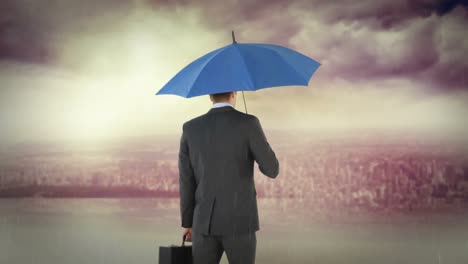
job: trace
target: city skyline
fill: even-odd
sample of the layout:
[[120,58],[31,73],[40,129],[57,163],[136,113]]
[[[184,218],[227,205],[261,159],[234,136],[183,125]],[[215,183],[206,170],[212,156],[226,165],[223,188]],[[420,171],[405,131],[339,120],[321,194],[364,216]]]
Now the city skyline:
[[[418,212],[426,210],[462,210],[468,203],[468,147],[436,140],[429,142],[424,139],[393,137],[382,138],[363,136],[352,139],[332,137],[316,138],[303,132],[301,140],[289,140],[290,136],[275,133],[269,142],[274,146],[281,165],[279,176],[274,182],[263,176],[255,165],[255,184],[259,198],[288,201],[293,206],[300,206],[321,214],[334,214],[359,211],[372,213],[393,212]],[[85,198],[100,197],[109,198],[144,197],[173,198],[179,195],[177,156],[176,148],[178,139],[175,135],[163,144],[157,142],[144,145],[134,142],[122,142],[111,147],[86,149],[72,148],[29,148],[25,146],[10,150],[9,155],[0,161],[0,197],[26,197]]]

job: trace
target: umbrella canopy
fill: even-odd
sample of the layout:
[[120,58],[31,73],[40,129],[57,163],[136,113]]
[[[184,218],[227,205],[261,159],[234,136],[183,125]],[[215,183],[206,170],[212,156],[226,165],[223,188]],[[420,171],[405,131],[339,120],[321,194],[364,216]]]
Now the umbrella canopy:
[[298,52],[285,47],[269,44],[241,43],[237,43],[233,34],[233,43],[213,51],[199,58],[188,65],[178,73],[161,89],[155,95],[171,94],[188,98],[203,95],[235,91],[253,91],[265,88],[293,85],[307,86],[311,77],[320,65],[320,63]]

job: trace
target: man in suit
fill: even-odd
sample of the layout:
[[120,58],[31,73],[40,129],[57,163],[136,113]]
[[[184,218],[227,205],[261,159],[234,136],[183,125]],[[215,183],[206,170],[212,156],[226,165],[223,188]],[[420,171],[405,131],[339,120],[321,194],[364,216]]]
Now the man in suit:
[[179,170],[181,224],[184,229],[183,233],[187,240],[192,242],[192,249],[194,264],[218,264],[224,251],[230,264],[255,264],[256,246],[256,233],[259,229],[259,223],[256,192],[253,175],[254,171],[254,161],[256,161],[261,172],[271,178],[276,178],[279,172],[279,163],[274,152],[268,143],[258,118],[255,116],[238,111],[234,108],[236,103],[237,91],[209,95],[213,105],[208,112],[184,123],[180,142],[179,159],[178,164]]

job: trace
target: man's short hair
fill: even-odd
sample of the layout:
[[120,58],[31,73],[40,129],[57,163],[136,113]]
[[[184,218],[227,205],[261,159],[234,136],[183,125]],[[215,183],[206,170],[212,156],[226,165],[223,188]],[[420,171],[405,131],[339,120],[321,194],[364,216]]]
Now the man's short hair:
[[233,93],[232,90],[231,92],[227,92],[221,93],[211,94],[211,95],[216,103],[217,102],[224,100],[228,100],[229,98],[231,93]]

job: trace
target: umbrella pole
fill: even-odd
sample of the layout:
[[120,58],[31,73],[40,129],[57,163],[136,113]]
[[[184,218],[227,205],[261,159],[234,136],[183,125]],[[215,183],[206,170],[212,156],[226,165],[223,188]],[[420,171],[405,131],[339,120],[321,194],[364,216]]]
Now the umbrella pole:
[[244,95],[244,91],[242,91],[243,100],[246,113],[247,115],[247,110],[246,103]]

